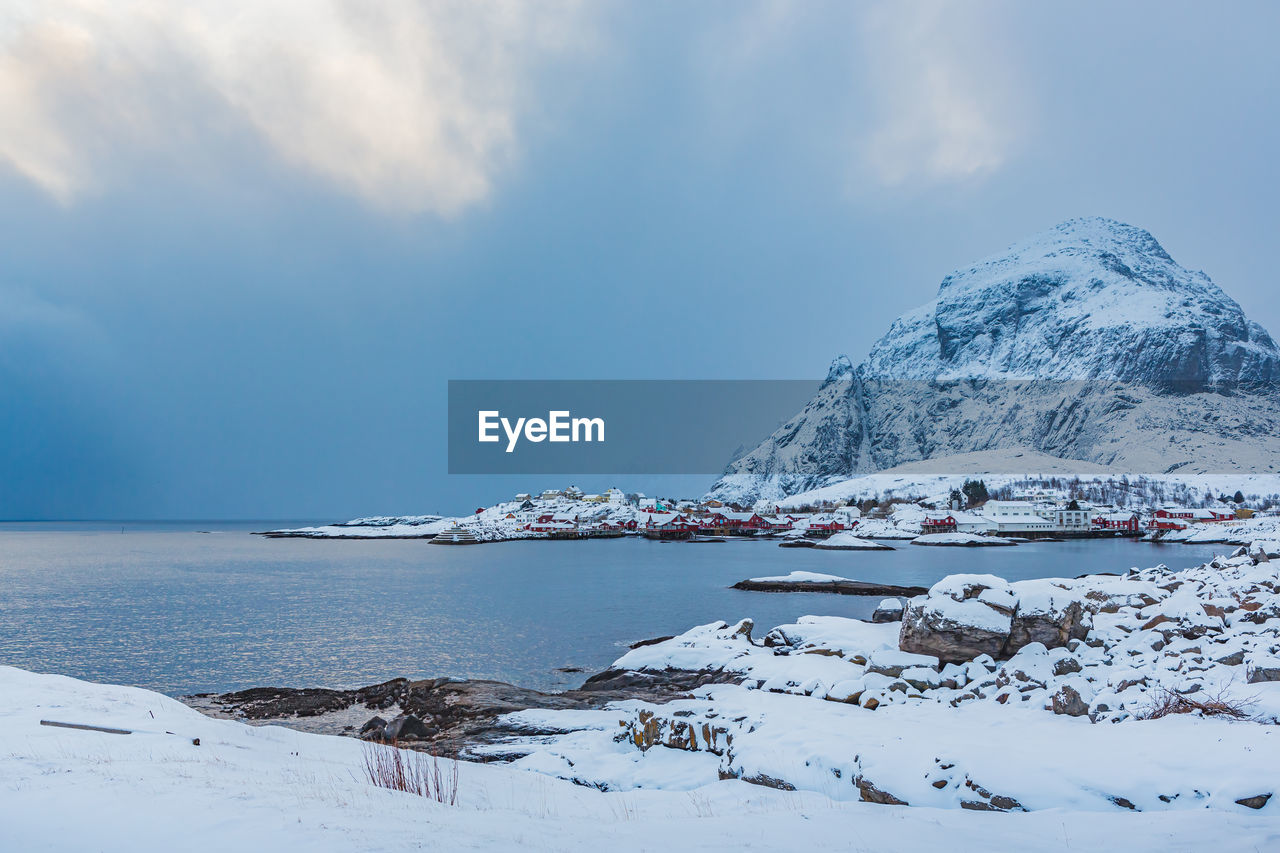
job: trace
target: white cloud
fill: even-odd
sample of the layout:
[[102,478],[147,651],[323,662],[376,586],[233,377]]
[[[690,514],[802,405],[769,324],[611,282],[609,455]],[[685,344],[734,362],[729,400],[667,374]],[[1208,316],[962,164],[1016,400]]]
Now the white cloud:
[[440,2],[333,0],[222,0],[183,3],[161,0],[45,0],[7,10],[0,24],[0,161],[65,203],[113,178],[112,170],[139,151],[174,153],[175,148],[221,133],[226,122],[250,129],[280,159],[380,208],[453,215],[490,195],[494,180],[516,155],[519,125],[531,100],[530,81],[542,61],[581,47],[586,38],[583,15],[574,1],[527,3],[511,0]]
[[889,185],[957,180],[989,173],[1001,167],[1016,146],[1019,134],[1016,84],[1017,70],[1002,47],[1002,27],[990,4],[959,3],[948,0],[926,0],[911,3],[883,2],[867,8],[859,27],[860,78],[870,98],[869,122],[862,125],[859,147],[864,165],[879,182]]

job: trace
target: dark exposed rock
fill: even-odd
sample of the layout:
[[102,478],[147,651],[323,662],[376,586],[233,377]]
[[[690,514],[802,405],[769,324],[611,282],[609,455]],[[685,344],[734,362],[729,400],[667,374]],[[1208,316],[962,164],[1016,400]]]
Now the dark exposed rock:
[[1249,668],[1248,683],[1252,684],[1256,683],[1273,682],[1280,681],[1280,665],[1266,665]]
[[1089,706],[1075,689],[1069,685],[1063,685],[1054,694],[1051,699],[1053,713],[1061,715],[1077,716],[1086,716],[1089,711]]
[[1072,657],[1068,657],[1057,660],[1054,664],[1053,674],[1059,677],[1073,673],[1077,673],[1082,671],[1082,665],[1078,660]]
[[628,648],[632,650],[639,648],[658,644],[674,638],[674,635],[668,635],[659,637],[637,641],[629,645]]
[[393,711],[397,714],[389,723],[378,715],[367,721],[359,732],[363,739],[400,741],[406,746],[455,756],[471,746],[495,742],[516,734],[547,734],[552,733],[521,729],[498,720],[503,715],[526,709],[595,709],[625,699],[668,701],[706,684],[738,682],[738,673],[685,671],[643,672],[608,670],[590,677],[580,688],[560,693],[546,693],[497,681],[442,678],[413,681],[400,679],[353,690],[278,688],[259,688],[198,698],[190,704],[213,716],[240,718],[263,723],[307,720],[309,730],[332,734],[349,734],[355,722],[349,716],[363,707],[371,711]]
[[893,597],[911,597],[925,594],[928,590],[922,587],[871,583],[852,580],[830,581],[769,581],[743,580],[730,587],[738,590],[768,592],[815,592],[848,595]]
[[1255,810],[1263,808],[1272,797],[1272,793],[1267,793],[1239,799],[1235,801],[1238,804]]
[[961,800],[961,807],[968,810],[989,811],[1027,811],[1015,798],[993,793],[970,779],[966,779],[964,785],[976,794],[980,799],[976,800]]
[[274,688],[256,688],[219,695],[215,700],[220,704],[234,706],[238,714],[252,720],[258,720],[316,716],[344,709],[358,703],[373,709],[385,709],[395,702],[398,691],[409,683],[405,678],[350,691],[319,688],[288,689]]
[[358,734],[362,739],[373,740],[383,740],[385,737],[385,728],[387,724],[386,720],[379,716],[374,716],[361,727]]
[[400,715],[384,726],[383,739],[390,742],[395,742],[413,739],[415,740],[428,738],[434,732],[434,728],[428,728],[420,718],[414,714]]
[[785,791],[796,791],[795,786],[788,782],[762,773],[758,773],[752,776],[741,776],[741,781]]
[[887,792],[880,789],[863,776],[857,776],[855,784],[859,791],[861,801],[889,805],[909,805],[906,801],[902,800]]

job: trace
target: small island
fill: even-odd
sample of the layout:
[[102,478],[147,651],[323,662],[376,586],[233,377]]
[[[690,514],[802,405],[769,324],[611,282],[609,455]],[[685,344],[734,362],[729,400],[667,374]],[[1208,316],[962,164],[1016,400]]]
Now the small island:
[[889,597],[893,596],[912,597],[926,593],[927,589],[923,587],[864,582],[833,575],[803,571],[794,571],[787,575],[754,578],[740,581],[730,588],[739,590],[762,592],[812,592],[848,595]]

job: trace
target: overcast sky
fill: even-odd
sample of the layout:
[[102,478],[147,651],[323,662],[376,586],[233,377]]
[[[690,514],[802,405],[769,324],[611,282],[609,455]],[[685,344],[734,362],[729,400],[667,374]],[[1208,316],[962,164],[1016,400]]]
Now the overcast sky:
[[[859,360],[895,316],[930,299],[946,273],[1071,216],[1101,214],[1148,228],[1181,265],[1205,271],[1257,321],[1280,333],[1276,272],[1280,130],[1280,4],[1102,3],[539,2],[373,3],[356,0],[44,0],[6,3],[0,14],[0,377],[0,518],[340,518],[372,513],[456,512],[554,482],[447,476],[443,413],[448,378],[821,378],[837,353]],[[711,480],[616,483],[627,490],[695,492]],[[622,478],[577,478],[589,490]]]

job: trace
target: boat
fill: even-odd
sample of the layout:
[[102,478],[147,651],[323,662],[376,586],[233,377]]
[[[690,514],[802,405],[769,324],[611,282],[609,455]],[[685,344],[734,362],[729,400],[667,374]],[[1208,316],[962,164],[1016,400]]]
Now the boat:
[[473,532],[459,525],[454,525],[429,540],[429,544],[454,545],[460,545],[481,544]]

